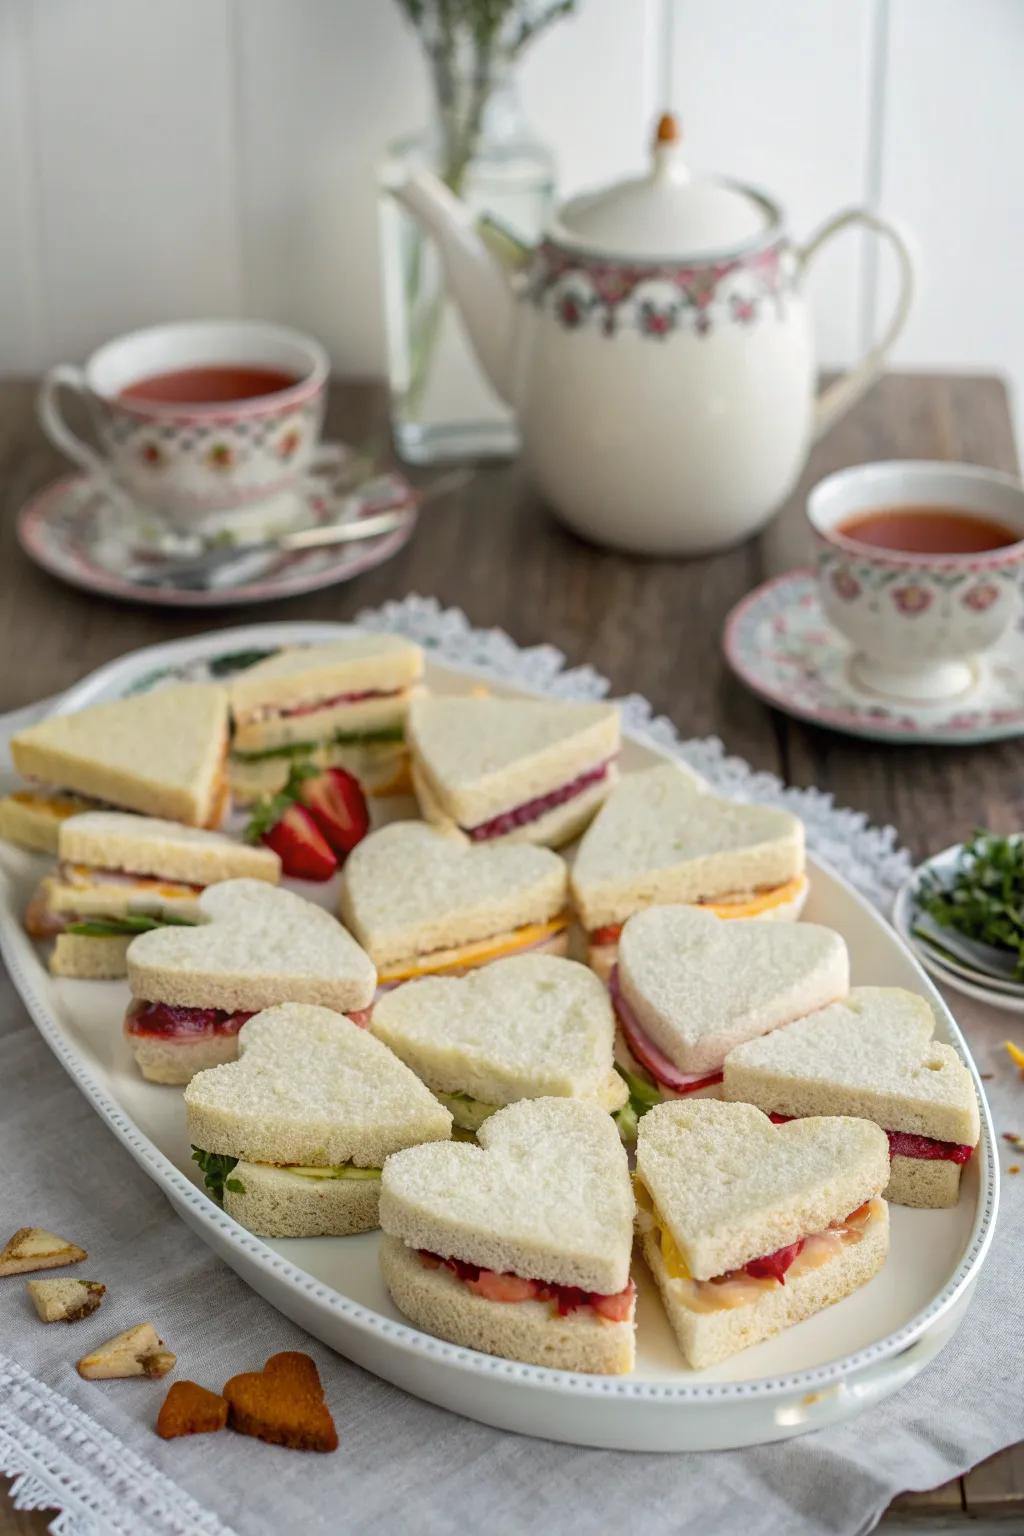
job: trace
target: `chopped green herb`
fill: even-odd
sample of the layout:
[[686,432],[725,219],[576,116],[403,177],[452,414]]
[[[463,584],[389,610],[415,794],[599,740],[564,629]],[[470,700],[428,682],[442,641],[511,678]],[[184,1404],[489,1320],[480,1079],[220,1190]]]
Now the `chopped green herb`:
[[224,653],[208,661],[208,669],[211,677],[220,678],[244,670],[276,654],[279,648],[256,648]]
[[228,1177],[238,1162],[237,1158],[220,1154],[211,1153],[192,1145],[192,1159],[203,1171],[205,1187],[218,1202],[223,1202],[225,1187],[234,1193],[244,1193],[244,1186],[240,1180]]
[[[275,759],[294,759],[309,756],[324,744],[312,741],[299,741],[275,747],[252,751],[233,749],[232,756],[240,762],[251,763]],[[336,732],[329,744],[357,746],[391,742],[400,742],[404,740],[404,728],[400,725],[362,732]]]
[[1017,978],[1024,979],[1024,837],[1002,837],[981,830],[963,847],[951,878],[931,871],[924,872],[917,895],[920,908],[942,927],[954,929],[966,939],[1004,951],[1013,959]]

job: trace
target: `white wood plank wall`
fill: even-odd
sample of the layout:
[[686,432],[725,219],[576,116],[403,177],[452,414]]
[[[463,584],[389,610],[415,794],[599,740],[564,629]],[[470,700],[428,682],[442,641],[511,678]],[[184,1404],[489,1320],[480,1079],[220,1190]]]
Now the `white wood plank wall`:
[[[429,98],[417,44],[392,0],[0,0],[0,373],[34,372],[57,359],[80,357],[106,336],[142,323],[187,315],[252,314],[287,320],[323,337],[340,372],[379,373],[383,352],[376,250],[375,165],[387,140],[424,122]],[[1024,179],[1015,168],[1016,147],[1024,140],[1024,3],[1020,0],[649,0],[579,0],[578,15],[543,38],[522,69],[523,95],[533,126],[556,148],[564,192],[638,168],[654,116],[667,101],[682,113],[693,163],[763,185],[783,200],[801,239],[838,206],[866,202],[907,224],[922,264],[919,300],[897,357],[900,366],[1000,371],[1024,394],[1024,310],[1016,300],[1024,232]],[[812,283],[824,361],[839,364],[855,355],[890,300],[887,266],[854,234],[824,260]]]

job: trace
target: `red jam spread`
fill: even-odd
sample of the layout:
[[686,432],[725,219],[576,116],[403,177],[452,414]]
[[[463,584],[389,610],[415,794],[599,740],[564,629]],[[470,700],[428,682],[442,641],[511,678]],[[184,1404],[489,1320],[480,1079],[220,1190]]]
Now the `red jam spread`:
[[[898,1156],[926,1160],[946,1160],[962,1165],[968,1162],[974,1151],[972,1146],[943,1141],[912,1133],[886,1130],[891,1158]],[[775,1124],[787,1123],[795,1117],[772,1113],[769,1117]]]
[[462,828],[472,841],[481,841],[506,835],[520,827],[538,819],[549,811],[571,800],[593,785],[601,782],[607,778],[611,765],[610,760],[582,774],[560,787],[471,828]]
[[129,1035],[151,1036],[192,1040],[200,1037],[236,1035],[242,1026],[253,1016],[252,1012],[239,1011],[231,1013],[214,1008],[185,1007],[136,999],[131,1004],[125,1017],[125,1030]]

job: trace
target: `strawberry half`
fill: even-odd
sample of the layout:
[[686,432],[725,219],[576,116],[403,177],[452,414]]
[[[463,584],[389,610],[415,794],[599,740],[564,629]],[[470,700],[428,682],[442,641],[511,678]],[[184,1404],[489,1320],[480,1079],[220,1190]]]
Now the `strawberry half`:
[[339,855],[347,855],[369,831],[370,817],[366,799],[358,780],[349,772],[336,767],[327,769],[316,776],[303,778],[299,791],[300,802],[308,809],[325,839]]
[[322,882],[330,878],[338,866],[337,857],[323,836],[311,813],[303,805],[291,804],[274,825],[262,835],[262,842],[278,854],[281,860],[283,873],[293,878]]

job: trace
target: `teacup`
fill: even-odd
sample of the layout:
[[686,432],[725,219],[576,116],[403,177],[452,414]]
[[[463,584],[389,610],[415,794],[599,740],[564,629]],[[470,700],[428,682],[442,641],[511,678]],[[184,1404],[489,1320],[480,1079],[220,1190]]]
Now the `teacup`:
[[[325,351],[316,341],[286,327],[250,321],[197,321],[166,324],[134,332],[100,346],[82,367],[61,363],[46,373],[37,402],[41,424],[55,445],[93,476],[114,485],[138,508],[179,530],[192,530],[208,524],[225,525],[254,511],[266,511],[268,523],[294,509],[303,477],[316,466],[329,367]],[[66,387],[85,398],[99,447],[93,447],[74,434],[60,413],[59,392]],[[192,379],[201,398],[187,399]]]
[[[916,701],[945,700],[968,691],[980,678],[980,658],[1021,615],[1021,574],[1024,567],[1024,484],[1009,475],[965,464],[924,461],[895,461],[853,467],[828,476],[810,494],[806,513],[817,539],[817,563],[822,606],[830,622],[852,642],[851,676],[855,684],[886,697]],[[943,509],[979,523],[978,542],[996,524],[1008,540],[970,553],[926,552],[877,547],[858,539],[852,524],[872,513],[893,513],[912,508],[916,516],[942,515]]]

